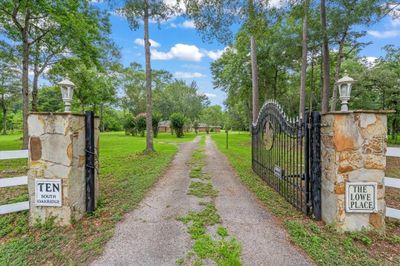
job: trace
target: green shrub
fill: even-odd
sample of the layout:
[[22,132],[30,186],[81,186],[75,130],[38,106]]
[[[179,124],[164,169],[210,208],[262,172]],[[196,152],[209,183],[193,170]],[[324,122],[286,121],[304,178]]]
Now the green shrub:
[[123,125],[126,135],[132,134],[130,135],[136,135],[136,127],[135,118],[130,114],[126,114],[124,118],[124,125]]
[[173,113],[170,117],[171,124],[171,128],[174,129],[175,132],[177,137],[179,138],[184,136],[184,135],[183,131],[185,122],[185,117],[183,114],[179,113]]
[[159,127],[158,126],[161,119],[161,115],[157,114],[158,113],[153,113],[152,118],[152,122],[153,134],[154,138],[157,138],[159,130]]
[[136,131],[141,135],[139,136],[144,137],[146,128],[146,115],[144,114],[140,114],[136,116],[135,122],[136,126]]

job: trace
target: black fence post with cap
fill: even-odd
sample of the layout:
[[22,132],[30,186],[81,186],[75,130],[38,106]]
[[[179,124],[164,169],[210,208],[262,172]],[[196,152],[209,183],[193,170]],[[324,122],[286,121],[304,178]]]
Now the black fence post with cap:
[[94,132],[94,111],[85,111],[85,145],[86,161],[85,168],[86,190],[86,212],[90,213],[95,210],[95,148],[94,137],[95,139]]
[[312,189],[312,204],[313,214],[316,220],[321,220],[322,216],[321,211],[321,114],[318,112],[311,112],[312,134],[312,147],[313,153],[310,155],[312,156],[311,161],[311,167]]

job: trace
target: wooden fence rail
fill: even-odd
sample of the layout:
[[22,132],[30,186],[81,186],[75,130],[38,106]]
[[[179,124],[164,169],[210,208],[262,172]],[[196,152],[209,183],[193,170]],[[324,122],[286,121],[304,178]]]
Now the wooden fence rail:
[[[13,204],[0,205],[0,215],[10,213],[17,212],[29,209],[29,201],[23,201],[25,202],[11,203]],[[0,178],[0,188],[11,187],[23,185],[28,185],[27,176],[20,176],[18,177],[4,178]],[[0,160],[13,159],[17,159],[28,158],[28,150],[18,150],[16,151],[0,151]]]
[[[384,179],[384,183],[385,187],[387,187],[400,188],[400,180],[399,178],[385,177]],[[386,207],[386,217],[394,218],[396,219],[400,219],[400,210],[388,207]],[[389,147],[387,150],[386,156],[391,157],[400,157],[400,148]]]

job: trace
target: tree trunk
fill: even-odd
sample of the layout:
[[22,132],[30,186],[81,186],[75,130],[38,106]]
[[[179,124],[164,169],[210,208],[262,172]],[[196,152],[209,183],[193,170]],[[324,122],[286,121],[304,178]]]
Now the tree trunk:
[[[314,68],[315,68],[314,56],[314,52],[312,52],[311,59],[311,71],[310,75],[311,77],[310,76],[311,82],[311,90],[314,94],[315,90],[315,77],[314,72],[315,72]],[[311,100],[312,102],[312,99]]]
[[2,134],[5,135],[7,134],[7,109],[3,107],[3,127]]
[[252,111],[251,113],[252,107],[252,101],[251,97],[249,97],[246,105],[247,107],[248,120],[249,128],[249,132],[252,132]]
[[322,48],[323,78],[322,94],[321,109],[322,113],[324,113],[328,112],[329,104],[329,95],[330,77],[329,48],[327,32],[327,28],[326,7],[325,0],[321,0],[320,5],[320,13],[321,27],[323,38]]
[[40,46],[40,42],[37,42],[35,46],[34,47],[34,53],[33,72],[34,72],[32,88],[32,99],[31,108],[32,112],[37,112],[37,105],[38,101],[37,97],[38,93],[38,82],[40,73],[39,72],[39,66]]
[[308,35],[307,37],[308,25],[308,0],[304,0],[304,9],[303,26],[302,47],[302,60],[301,71],[300,92],[300,93],[299,116],[301,120],[303,119],[303,115],[305,111],[305,102],[306,86],[307,64],[307,55],[308,51],[307,46],[307,41]]
[[32,102],[31,104],[32,108],[32,112],[37,112],[38,110],[38,83],[39,75],[35,70],[34,73],[32,88]]
[[27,119],[29,111],[29,76],[28,78],[29,72],[29,49],[30,47],[28,37],[28,27],[25,27],[23,33],[22,61],[22,87],[23,109],[23,144],[22,149],[27,149],[28,147],[28,128]]
[[253,86],[252,95],[252,102],[253,118],[252,122],[255,123],[257,119],[259,110],[259,95],[258,76],[257,57],[256,46],[256,42],[254,36],[251,36],[251,57],[252,77],[252,88]]
[[256,122],[258,116],[259,106],[259,90],[258,78],[257,55],[257,49],[255,37],[256,27],[255,14],[256,16],[254,5],[254,0],[248,0],[248,20],[250,35],[251,33],[250,40],[251,57],[252,79],[252,123]]
[[[340,75],[341,65],[343,57],[343,52],[346,36],[347,38],[347,31],[346,31],[343,36],[339,43],[339,47],[335,69],[335,84],[339,79]],[[334,85],[332,96],[331,107],[330,111],[335,111],[336,109],[337,99],[338,89],[336,85]]]
[[146,70],[146,90],[147,94],[146,101],[146,152],[153,152],[154,150],[153,142],[152,119],[152,95],[151,72],[151,60],[149,34],[149,19],[148,0],[145,0],[144,3],[145,7],[144,14],[144,40],[145,48]]
[[103,113],[104,106],[102,102],[100,105],[100,128],[101,132],[102,132],[106,131],[104,129],[104,124],[103,115],[104,111]]
[[7,134],[7,110],[5,100],[4,94],[2,94],[2,107],[3,119],[2,124],[3,122],[3,127],[2,134],[5,135]]

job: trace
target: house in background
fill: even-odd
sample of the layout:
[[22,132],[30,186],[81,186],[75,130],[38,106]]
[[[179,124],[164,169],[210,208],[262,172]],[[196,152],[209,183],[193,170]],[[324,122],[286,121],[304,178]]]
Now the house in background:
[[170,121],[160,121],[158,126],[159,130],[159,132],[171,132]]
[[205,123],[198,123],[198,127],[197,128],[198,132],[208,132],[209,128],[209,126]]
[[[207,132],[205,133],[214,132],[219,133],[221,130],[221,126],[209,126],[208,124],[204,123],[199,123],[197,128],[197,132]],[[171,125],[170,121],[160,121],[158,127],[160,132],[166,133],[167,132],[172,132]],[[191,126],[187,126],[189,127],[185,127],[185,132],[187,132],[196,131],[194,130],[196,129]]]
[[220,133],[221,132],[221,128],[223,127],[220,126],[210,126],[210,132]]
[[198,126],[198,132],[205,132],[209,133],[210,132],[214,132],[219,133],[221,131],[221,127],[219,126],[209,126],[208,124],[204,123],[199,123]]

